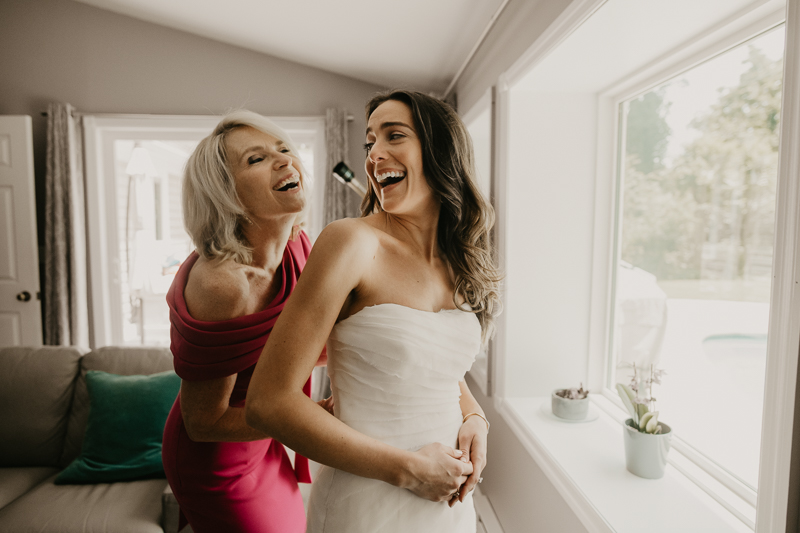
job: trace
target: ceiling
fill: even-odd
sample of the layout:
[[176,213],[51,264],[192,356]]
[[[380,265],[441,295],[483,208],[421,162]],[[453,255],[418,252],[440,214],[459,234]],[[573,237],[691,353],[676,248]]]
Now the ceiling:
[[77,0],[83,3],[165,26],[387,87],[403,86],[443,94],[504,0],[404,0],[400,3],[364,0],[296,0],[276,1],[252,0]]

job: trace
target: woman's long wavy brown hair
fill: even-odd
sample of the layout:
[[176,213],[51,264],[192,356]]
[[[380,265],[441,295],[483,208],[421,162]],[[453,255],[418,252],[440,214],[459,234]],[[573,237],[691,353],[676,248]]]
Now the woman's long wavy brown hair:
[[[445,102],[415,91],[395,90],[373,96],[366,107],[367,121],[378,106],[391,99],[405,103],[411,110],[417,135],[421,143],[423,168],[427,181],[441,203],[437,234],[438,243],[453,273],[455,288],[453,300],[458,308],[460,295],[480,320],[484,342],[492,336],[494,329],[494,320],[500,311],[499,284],[501,277],[491,254],[491,229],[494,223],[494,209],[478,190],[471,137],[457,113]],[[361,204],[362,217],[382,210],[377,196],[370,186]]]

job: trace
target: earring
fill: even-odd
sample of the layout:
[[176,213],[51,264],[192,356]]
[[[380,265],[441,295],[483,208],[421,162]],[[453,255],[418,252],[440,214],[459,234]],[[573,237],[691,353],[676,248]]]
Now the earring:
[[242,215],[242,216],[244,220],[248,225],[252,225],[253,223],[253,222],[246,214]]

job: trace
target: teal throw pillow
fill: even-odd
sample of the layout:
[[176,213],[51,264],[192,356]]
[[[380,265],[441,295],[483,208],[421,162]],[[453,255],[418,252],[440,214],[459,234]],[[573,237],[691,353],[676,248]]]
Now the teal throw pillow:
[[172,370],[150,375],[122,376],[99,371],[87,371],[86,381],[90,402],[88,421],[80,455],[55,479],[55,484],[79,484],[102,483],[164,477],[161,454],[163,432],[167,417],[180,388],[181,379]]

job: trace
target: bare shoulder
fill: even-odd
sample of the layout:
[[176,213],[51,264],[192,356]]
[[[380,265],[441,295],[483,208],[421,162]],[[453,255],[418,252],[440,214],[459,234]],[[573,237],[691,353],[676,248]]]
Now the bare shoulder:
[[380,245],[379,237],[376,229],[364,219],[341,219],[333,222],[326,226],[317,239],[312,250],[312,256],[325,256],[325,260],[332,260],[338,257],[343,262],[360,261],[373,255]]
[[232,261],[208,260],[201,257],[193,267],[189,275],[184,295],[189,312],[194,319],[208,321],[216,321],[232,319],[246,314],[250,288],[245,266]]

